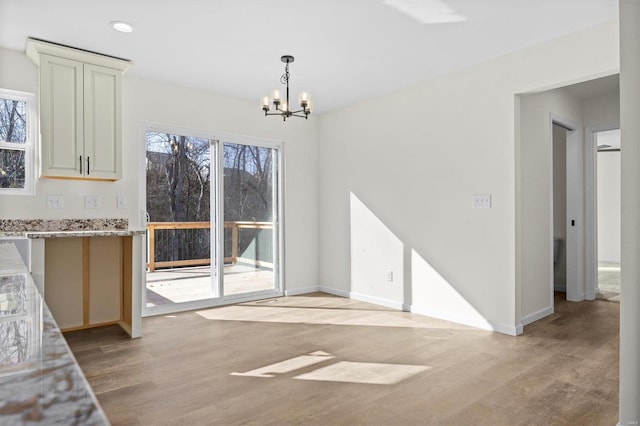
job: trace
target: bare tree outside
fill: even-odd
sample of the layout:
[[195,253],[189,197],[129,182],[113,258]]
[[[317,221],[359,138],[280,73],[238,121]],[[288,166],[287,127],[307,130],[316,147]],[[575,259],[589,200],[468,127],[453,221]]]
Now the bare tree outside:
[[[148,132],[146,136],[147,151],[146,155],[147,195],[147,211],[151,222],[210,222],[210,143],[208,139],[154,132]],[[206,229],[190,229],[188,230],[166,230],[158,231],[157,240],[162,243],[157,245],[155,254],[157,259],[166,261],[205,258],[210,257],[210,231]]]
[[[146,145],[147,210],[150,222],[211,222],[210,209],[212,177],[211,150],[211,141],[207,139],[157,132],[146,132]],[[242,144],[224,143],[222,147],[224,174],[224,222],[273,222],[273,183],[274,170],[272,149]],[[171,261],[206,258],[210,255],[210,229],[176,230],[156,230],[155,261]],[[239,235],[238,248],[241,253],[251,246],[254,253],[261,246],[260,252],[272,256],[270,248],[271,230],[242,229]],[[225,230],[225,252],[231,249],[231,231]]]
[[[242,144],[224,143],[223,150],[224,178],[224,220],[230,222],[245,222],[272,223],[274,209],[274,149]],[[257,261],[269,263],[273,263],[273,229],[250,228],[240,230],[238,237],[238,250],[241,258],[247,258]],[[231,233],[228,229],[225,233],[225,256],[229,255],[229,249],[232,245],[231,238]]]
[[0,149],[0,188],[24,188],[26,176],[25,147],[27,135],[26,110],[26,102],[10,99],[0,98],[0,142],[4,143]]

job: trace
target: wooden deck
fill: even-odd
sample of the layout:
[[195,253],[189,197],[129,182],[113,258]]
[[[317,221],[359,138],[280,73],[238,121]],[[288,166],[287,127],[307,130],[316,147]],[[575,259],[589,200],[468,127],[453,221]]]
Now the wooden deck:
[[[146,306],[150,307],[213,298],[215,295],[212,288],[211,269],[208,265],[199,267],[187,267],[158,270],[146,273]],[[274,275],[273,270],[239,264],[224,266],[224,273],[225,295],[239,294],[273,289],[274,283]]]

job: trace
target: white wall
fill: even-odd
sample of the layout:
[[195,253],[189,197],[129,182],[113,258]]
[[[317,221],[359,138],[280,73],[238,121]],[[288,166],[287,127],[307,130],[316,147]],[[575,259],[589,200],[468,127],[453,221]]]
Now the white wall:
[[[613,73],[618,67],[616,23],[612,23],[583,31],[389,94],[319,117],[320,201],[320,277],[322,285],[343,293],[355,292],[358,297],[384,299],[390,304],[405,304],[417,311],[514,334],[520,331],[519,283],[516,287],[516,179],[515,106],[514,95],[535,89],[556,87]],[[472,194],[492,194],[492,209],[471,209]],[[385,281],[386,265],[403,265],[402,280]],[[360,273],[365,269],[378,272],[362,281]],[[359,221],[365,205],[370,221]],[[380,236],[364,242],[359,236],[364,234]],[[358,209],[353,207],[353,196],[359,200]],[[548,209],[545,218],[551,222]]]
[[[36,196],[0,196],[0,218],[122,218],[129,219],[130,228],[140,228],[140,210],[144,208],[144,141],[140,132],[140,123],[144,121],[197,129],[247,135],[284,141],[285,161],[285,208],[286,224],[285,231],[286,283],[289,290],[318,285],[318,232],[317,157],[316,146],[317,124],[315,117],[305,120],[293,119],[284,123],[274,117],[266,118],[254,103],[168,84],[136,78],[126,74],[123,78],[123,179],[116,182],[101,182],[37,179]],[[36,93],[37,89],[36,67],[22,52],[0,49],[0,87]],[[45,209],[46,194],[64,195],[65,209]],[[84,209],[82,196],[95,193],[101,197],[101,208],[97,210]],[[116,209],[116,195],[127,197],[127,209]]]
[[605,262],[620,263],[621,237],[621,176],[620,165],[621,160],[620,151],[615,152],[598,152],[597,157],[597,220],[598,260]]
[[618,128],[620,121],[620,95],[619,90],[582,100],[583,108],[583,119],[585,127],[592,128],[604,127],[609,128]]
[[620,322],[620,360],[619,425],[637,425],[640,421],[640,345],[640,334],[637,329],[640,322],[640,256],[640,193],[637,186],[640,181],[640,96],[640,3],[636,0],[620,0],[620,43],[621,59],[620,82],[620,113],[621,147],[625,155],[621,156],[622,208],[622,252]]

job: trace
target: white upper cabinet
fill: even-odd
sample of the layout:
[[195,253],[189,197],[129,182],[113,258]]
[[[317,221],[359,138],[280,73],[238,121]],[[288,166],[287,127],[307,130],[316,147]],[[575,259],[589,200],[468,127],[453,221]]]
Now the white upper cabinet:
[[40,177],[49,177],[112,180],[120,179],[122,174],[121,107],[121,75],[131,66],[128,61],[32,39],[27,41],[27,54],[39,67],[39,96],[41,139]]

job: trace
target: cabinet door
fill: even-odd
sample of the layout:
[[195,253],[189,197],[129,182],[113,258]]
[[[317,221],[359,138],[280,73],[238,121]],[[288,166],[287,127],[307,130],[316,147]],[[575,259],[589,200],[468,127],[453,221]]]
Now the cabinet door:
[[61,329],[78,328],[83,326],[84,320],[83,273],[83,240],[79,238],[52,238],[45,241],[45,266],[44,295],[45,301],[58,325]]
[[50,176],[69,177],[81,177],[81,166],[83,151],[83,64],[80,62],[42,54],[40,60],[40,113],[42,141],[41,152],[41,176],[46,177]]
[[102,324],[121,320],[122,292],[122,239],[110,237],[90,237],[89,242],[89,253],[88,320],[89,324]]
[[86,177],[100,179],[121,179],[121,102],[120,98],[121,84],[121,75],[120,71],[93,65],[84,64],[84,147],[86,159]]

